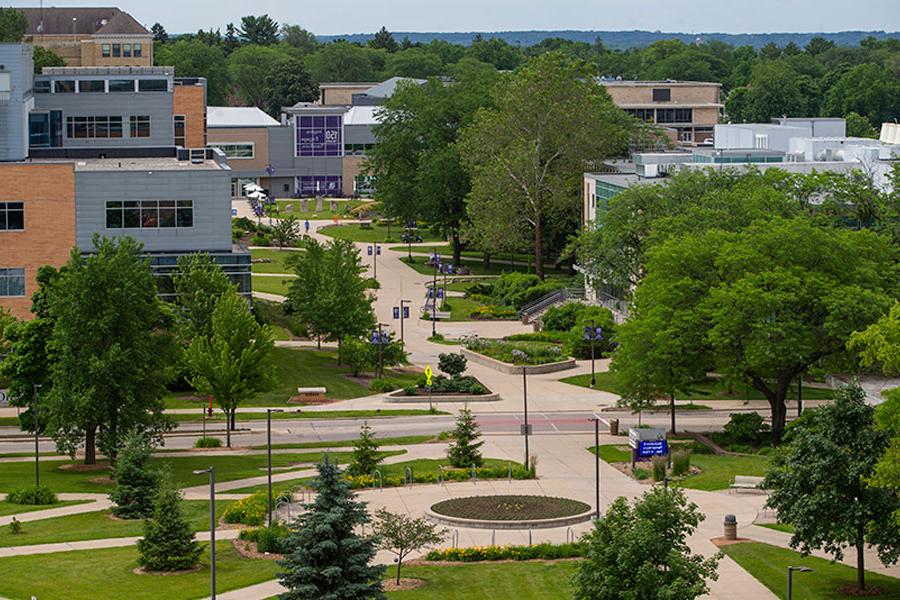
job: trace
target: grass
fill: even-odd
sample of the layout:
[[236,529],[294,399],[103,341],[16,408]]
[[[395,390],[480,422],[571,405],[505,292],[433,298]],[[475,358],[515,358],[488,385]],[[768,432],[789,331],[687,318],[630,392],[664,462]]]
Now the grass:
[[480,302],[466,298],[458,297],[450,297],[445,301],[450,304],[451,314],[450,321],[466,321],[471,320],[470,315],[484,304]]
[[[242,407],[263,406],[285,406],[298,387],[326,387],[326,398],[337,400],[352,399],[373,394],[365,385],[348,377],[351,370],[346,366],[338,366],[336,362],[336,352],[306,349],[276,348],[273,353],[273,361],[276,367],[276,384],[273,389],[242,401]],[[415,382],[417,375],[390,370],[386,370],[385,379],[395,382],[400,387]],[[200,408],[201,402],[171,396],[165,400],[167,408]]]
[[283,296],[287,296],[291,281],[296,277],[286,277],[286,278],[266,276],[252,276],[252,291],[278,295]]
[[[366,229],[360,224],[347,224],[345,225],[331,225],[319,228],[318,233],[338,239],[346,239],[354,242],[369,243],[397,243],[401,238],[404,231],[404,226],[394,224],[389,227],[385,224],[373,224]],[[434,242],[443,241],[441,237],[427,229],[421,228],[416,231],[426,242]],[[390,228],[390,238],[387,236]]]
[[794,533],[794,528],[792,525],[781,523],[767,523],[765,524],[759,524],[759,526],[785,533],[792,534]]
[[[193,572],[168,575],[137,575],[132,570],[137,567],[137,550],[134,546],[121,548],[73,551],[50,554],[18,556],[0,559],[0,595],[11,600],[27,600],[33,596],[40,598],[65,598],[69,600],[155,600],[161,598],[168,600],[185,600],[204,597],[209,591],[209,566],[208,549],[202,556],[199,570]],[[216,545],[217,577],[217,591],[222,592],[245,587],[273,579],[278,568],[274,561],[244,559],[233,547],[228,540]]]
[[[721,549],[731,558],[780,598],[786,598],[786,573],[788,566],[801,566],[813,569],[813,573],[798,573],[794,575],[793,596],[794,600],[834,600],[857,597],[842,592],[841,588],[855,588],[856,578],[856,570],[848,566],[816,557],[803,557],[800,553],[787,549],[756,542],[746,542],[726,546]],[[883,593],[873,598],[900,598],[900,579],[867,572],[866,577],[867,586],[883,588]]]
[[267,260],[272,262],[252,262],[252,273],[268,273],[293,274],[293,270],[286,265],[286,258],[300,252],[297,250],[259,249],[255,249],[250,251],[253,261],[262,259]]
[[[276,413],[271,414],[273,419],[360,419],[383,418],[406,416],[421,416],[446,415],[450,413],[439,411],[430,411],[426,409],[372,409],[366,410],[311,411]],[[266,416],[266,412],[239,412],[236,416],[236,421],[240,422],[264,420]],[[203,420],[199,415],[179,413],[168,416],[177,422],[194,422],[199,423]],[[214,416],[205,420],[209,423],[225,423],[224,413],[214,411]],[[210,435],[224,435],[224,431],[211,431]]]
[[[451,244],[443,244],[434,246],[417,246],[413,245],[411,248],[411,254],[429,254],[433,251],[437,251],[441,256],[452,256],[453,250]],[[461,257],[483,260],[483,251],[472,249],[464,249],[461,253]],[[500,253],[491,254],[491,262],[508,262],[510,259],[510,254],[505,252]],[[513,261],[527,263],[529,260],[533,260],[533,254],[513,253]],[[409,253],[407,245],[398,245],[388,248],[393,251],[404,252]]]
[[[75,501],[62,501],[52,505],[28,505],[16,504],[4,501],[0,501],[0,516],[16,515],[27,512],[40,511],[87,503],[87,500],[77,500]],[[6,530],[0,527],[0,540]]]
[[[470,276],[501,275],[501,274],[514,271],[519,272],[534,273],[533,269],[524,264],[518,264],[514,266],[492,262],[489,269],[484,269],[483,264],[479,261],[463,261],[464,265],[470,268]],[[428,257],[427,255],[413,255],[412,261],[405,256],[401,259],[404,264],[421,274],[429,275],[433,275],[434,271],[434,267],[426,264]],[[551,266],[544,267],[549,274],[552,270]],[[452,281],[453,276],[449,276],[448,282]],[[438,279],[442,280],[440,274]]]
[[[276,217],[283,217],[293,216],[301,221],[306,220],[318,220],[331,219],[336,215],[340,218],[348,219],[357,217],[350,216],[348,212],[364,203],[363,201],[355,200],[336,200],[338,209],[335,213],[330,210],[331,201],[324,198],[322,211],[315,211],[316,199],[308,199],[308,211],[302,211],[302,203],[300,199],[291,199],[289,200],[277,200],[278,211]],[[291,210],[286,209],[290,204]],[[301,222],[301,231],[303,226]]]
[[[740,387],[729,391],[720,380],[709,378],[704,381],[694,384],[689,392],[680,391],[676,393],[676,400],[688,401],[747,400],[764,400],[762,393],[754,389]],[[596,377],[596,389],[616,394],[621,396],[623,391],[614,372],[597,372]],[[833,391],[829,389],[816,388],[803,386],[803,400],[825,400],[833,398]],[[588,388],[590,383],[590,374],[562,378],[562,382]],[[797,395],[797,387],[795,385],[789,388],[787,395],[787,399],[795,399]]]
[[[101,510],[93,512],[58,517],[22,523],[22,533],[14,535],[10,533],[7,527],[0,528],[0,547],[8,547],[38,544],[56,543],[98,539],[139,536],[143,535],[143,521],[139,519],[133,520],[112,519],[110,510]],[[200,531],[209,531],[209,501],[191,500],[182,502],[183,513],[193,529]],[[219,517],[230,501],[217,501],[216,506]]]
[[[272,449],[299,449],[351,447],[356,443],[357,439],[350,439],[346,440],[322,441],[313,442],[295,443],[273,444]],[[404,436],[381,438],[376,438],[375,441],[379,446],[394,445],[404,446],[407,445],[414,445],[432,442],[438,438],[432,435],[411,435],[409,436]],[[267,445],[251,446],[254,449],[266,449]]]
[[427,583],[422,587],[414,590],[387,593],[388,598],[395,600],[504,600],[512,598],[519,600],[567,600],[572,597],[571,579],[577,565],[576,561],[524,561],[526,562],[464,564],[449,566],[414,566],[402,568],[401,577],[423,579]]

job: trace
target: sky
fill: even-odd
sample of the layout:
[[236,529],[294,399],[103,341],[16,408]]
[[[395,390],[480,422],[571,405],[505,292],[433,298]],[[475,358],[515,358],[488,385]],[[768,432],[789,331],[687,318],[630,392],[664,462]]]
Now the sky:
[[[298,24],[317,34],[363,33],[376,31],[383,25],[392,31],[424,31],[435,32],[580,29],[585,30],[641,30],[696,33],[705,32],[743,33],[772,32],[804,32],[856,30],[900,30],[900,0],[500,0],[255,0],[251,3],[244,0],[107,0],[47,0],[44,6],[116,6],[128,12],[148,27],[158,21],[171,33],[193,32],[199,29],[221,28],[247,14],[267,14],[280,23]],[[0,0],[0,5],[38,7],[39,1]]]

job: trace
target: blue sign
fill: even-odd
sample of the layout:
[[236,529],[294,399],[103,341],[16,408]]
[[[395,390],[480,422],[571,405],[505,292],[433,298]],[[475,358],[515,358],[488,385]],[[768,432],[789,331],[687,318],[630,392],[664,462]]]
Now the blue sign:
[[396,319],[400,318],[399,315],[400,315],[400,311],[398,307],[393,307],[393,318]]
[[367,248],[367,252],[368,256],[372,256],[373,254],[373,250],[372,246],[368,246]]
[[665,455],[668,453],[667,440],[650,440],[646,441],[639,441],[638,444],[637,453],[638,457],[644,458],[661,455]]
[[405,319],[409,319],[410,317],[410,307],[408,306],[404,306],[403,309],[403,318]]
[[376,246],[376,253],[377,255],[381,255],[381,246]]
[[232,208],[231,210],[231,214],[234,218],[235,217],[238,215],[238,211],[236,208]]

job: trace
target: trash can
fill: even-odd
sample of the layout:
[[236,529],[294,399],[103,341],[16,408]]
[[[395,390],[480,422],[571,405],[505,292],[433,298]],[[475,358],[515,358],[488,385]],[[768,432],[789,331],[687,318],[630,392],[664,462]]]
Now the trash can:
[[619,419],[610,419],[610,436],[619,436]]
[[737,523],[735,515],[729,514],[725,516],[724,523],[724,536],[726,540],[737,540]]

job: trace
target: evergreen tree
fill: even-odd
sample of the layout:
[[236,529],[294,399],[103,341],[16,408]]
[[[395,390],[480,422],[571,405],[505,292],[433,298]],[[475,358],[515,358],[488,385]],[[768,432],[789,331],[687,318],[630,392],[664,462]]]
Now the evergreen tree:
[[470,410],[466,407],[461,410],[458,416],[455,429],[453,433],[454,441],[448,448],[447,453],[449,461],[454,467],[465,468],[473,466],[480,467],[483,461],[479,449],[483,445],[484,441],[477,441],[481,435],[474,417]]
[[162,24],[156,21],[151,28],[151,31],[153,35],[153,42],[163,44],[167,42],[170,37]]
[[385,599],[381,579],[386,567],[370,564],[376,551],[375,541],[359,536],[354,529],[370,521],[364,503],[357,502],[346,481],[342,480],[338,466],[329,462],[327,458],[317,467],[318,477],[313,480],[312,487],[317,493],[315,501],[305,506],[306,510],[291,525],[287,544],[289,551],[279,565],[283,570],[278,575],[280,583],[289,590],[278,597],[282,600],[290,600]]
[[361,427],[360,437],[354,443],[354,449],[352,453],[352,461],[347,470],[349,474],[355,476],[370,475],[377,469],[383,458],[378,451],[378,444],[375,438],[375,434],[367,422]]
[[148,465],[153,447],[146,435],[134,430],[127,434],[112,471],[116,486],[108,496],[114,505],[111,509],[115,516],[126,519],[150,518],[154,511],[153,502],[158,490],[159,479],[157,473],[149,469]]
[[202,549],[194,539],[194,532],[182,514],[181,505],[181,493],[165,481],[155,499],[154,504],[153,517],[144,522],[144,534],[142,539],[138,541],[139,564],[146,569],[152,571],[172,571],[190,569],[197,565]]

